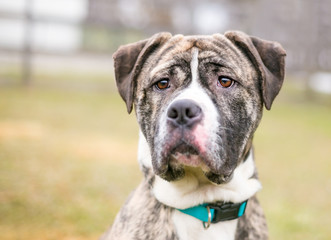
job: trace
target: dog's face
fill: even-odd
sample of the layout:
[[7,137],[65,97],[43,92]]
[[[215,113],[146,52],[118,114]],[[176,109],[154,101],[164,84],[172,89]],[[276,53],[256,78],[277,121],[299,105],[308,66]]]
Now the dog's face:
[[269,109],[282,84],[284,73],[284,61],[285,53],[279,44],[250,37],[240,32],[229,32],[224,35],[202,36],[172,36],[166,33],[156,35],[144,41],[122,47],[114,54],[116,80],[121,95],[126,102],[129,113],[135,104],[137,118],[142,132],[149,146],[154,173],[169,181],[177,180],[185,176],[185,171],[191,168],[200,168],[209,180],[218,184],[229,181],[235,168],[243,160],[250,149],[253,135],[261,119],[263,106]]

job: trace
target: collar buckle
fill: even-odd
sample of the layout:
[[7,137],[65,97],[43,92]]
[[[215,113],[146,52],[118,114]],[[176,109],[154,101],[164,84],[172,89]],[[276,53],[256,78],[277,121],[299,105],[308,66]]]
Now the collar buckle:
[[238,218],[242,216],[245,212],[246,206],[247,206],[247,202],[248,200],[245,201],[240,203],[224,203],[220,205],[214,204],[208,204],[208,206],[213,209],[214,209],[214,216],[211,222],[214,223],[221,222],[219,221],[224,221],[233,220]]

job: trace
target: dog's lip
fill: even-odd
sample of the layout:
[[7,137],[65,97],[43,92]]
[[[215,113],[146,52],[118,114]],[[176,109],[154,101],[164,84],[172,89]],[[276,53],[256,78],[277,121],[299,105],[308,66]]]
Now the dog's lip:
[[170,165],[176,165],[176,164],[193,167],[198,167],[205,171],[209,170],[208,169],[207,165],[204,162],[202,158],[198,155],[186,153],[187,154],[185,154],[177,152],[171,155]]
[[233,173],[226,175],[216,173],[213,171],[205,164],[201,161],[199,161],[195,164],[190,163],[186,164],[181,163],[178,161],[173,161],[173,158],[167,165],[163,166],[162,170],[158,169],[159,170],[155,173],[158,175],[169,182],[178,180],[184,177],[186,173],[186,171],[192,171],[189,169],[199,169],[203,172],[207,180],[217,185],[223,184],[228,182],[232,179],[233,175]]
[[175,164],[176,165],[180,165],[196,167],[200,167],[205,166],[204,160],[203,159],[200,154],[200,151],[194,145],[185,143],[186,142],[181,142],[175,146],[170,152],[170,160],[169,164],[171,165]]
[[186,141],[182,141],[180,142],[174,146],[170,152],[171,155],[177,154],[194,155],[199,155],[199,152],[196,147],[192,145],[185,142]]

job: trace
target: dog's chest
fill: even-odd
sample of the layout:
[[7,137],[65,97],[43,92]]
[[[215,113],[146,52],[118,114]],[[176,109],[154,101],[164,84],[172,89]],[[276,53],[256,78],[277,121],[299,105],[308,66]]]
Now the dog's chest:
[[200,240],[211,239],[209,240],[215,239],[234,240],[236,231],[237,225],[238,220],[227,221],[225,222],[220,222],[216,224],[212,224],[208,229],[204,229],[202,222],[190,216],[185,214],[178,211],[174,211],[172,216],[179,240]]

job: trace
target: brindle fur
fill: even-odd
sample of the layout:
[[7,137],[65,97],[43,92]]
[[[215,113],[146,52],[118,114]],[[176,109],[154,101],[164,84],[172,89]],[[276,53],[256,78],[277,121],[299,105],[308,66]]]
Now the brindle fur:
[[154,180],[154,176],[150,170],[145,169],[145,178],[134,192],[129,197],[126,203],[116,218],[112,227],[100,240],[116,239],[117,240],[127,240],[131,239],[140,240],[156,240],[154,239],[174,240],[178,239],[173,225],[171,221],[171,216],[173,209],[164,205],[156,200],[151,190]]
[[[102,239],[178,239],[171,218],[173,209],[164,205],[156,200],[151,189],[155,173],[170,182],[184,177],[183,169],[173,169],[167,165],[169,161],[168,157],[172,142],[171,136],[167,139],[161,139],[157,138],[161,130],[158,125],[161,116],[170,102],[184,90],[192,81],[190,63],[192,56],[192,49],[199,49],[198,81],[218,108],[220,127],[217,132],[218,142],[208,148],[215,150],[203,156],[205,162],[211,171],[204,174],[212,182],[219,184],[225,183],[230,180],[234,169],[242,162],[251,146],[254,132],[258,126],[262,116],[263,105],[270,110],[273,101],[280,90],[284,76],[284,62],[285,52],[279,44],[248,36],[240,32],[228,32],[224,35],[218,34],[211,36],[185,36],[179,35],[173,36],[168,33],[162,33],[155,35],[149,39],[121,47],[114,55],[116,81],[120,94],[126,103],[129,114],[135,105],[137,119],[141,130],[149,145],[151,152],[153,169],[145,169],[145,179],[131,196],[116,218],[112,229]],[[263,211],[254,195],[249,201],[245,216],[239,219],[237,228],[236,239],[267,239],[267,229]],[[225,75],[237,81],[236,87],[226,91],[215,86],[219,75]],[[170,79],[172,87],[164,93],[157,92],[153,87],[154,83],[165,77]]]

